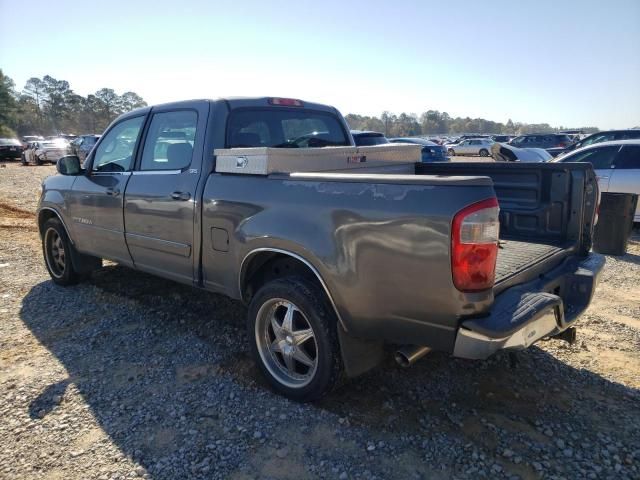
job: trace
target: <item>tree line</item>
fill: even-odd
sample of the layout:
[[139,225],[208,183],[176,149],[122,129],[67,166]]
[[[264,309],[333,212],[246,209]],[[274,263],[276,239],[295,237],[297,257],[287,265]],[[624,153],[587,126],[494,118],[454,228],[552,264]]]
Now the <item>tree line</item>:
[[43,78],[31,77],[21,90],[16,89],[14,82],[0,70],[0,136],[43,135],[101,133],[115,117],[136,108],[147,106],[143,98],[134,92],[125,92],[120,96],[111,88],[102,88],[86,97],[76,94],[67,80],[58,80],[47,74]]
[[[518,135],[530,133],[552,133],[565,129],[561,127],[553,127],[546,123],[538,124],[533,124],[514,122],[510,119],[505,123],[497,122],[481,118],[459,117],[452,117],[446,112],[440,112],[436,110],[430,110],[419,115],[403,113],[398,115],[385,111],[378,117],[349,114],[345,117],[351,129],[359,130],[371,130],[381,132],[390,137],[397,137],[416,136],[434,134],[452,134],[471,133],[486,134],[490,133]],[[596,127],[580,127],[586,133],[598,132]]]
[[[75,93],[67,80],[58,80],[48,75],[41,78],[31,77],[21,90],[17,90],[13,81],[0,70],[0,136],[49,135],[64,133],[101,133],[115,117],[123,113],[148,104],[137,93],[128,91],[119,96],[113,89],[103,88],[84,97]],[[505,123],[491,121],[482,118],[452,117],[446,112],[428,110],[420,115],[403,113],[398,115],[385,111],[379,117],[348,114],[346,119],[351,129],[380,131],[389,136],[413,136],[433,134],[486,133],[518,134],[556,132],[564,127],[555,128],[546,123],[536,124],[514,122],[510,119]],[[598,131],[596,127],[582,127],[585,134]]]

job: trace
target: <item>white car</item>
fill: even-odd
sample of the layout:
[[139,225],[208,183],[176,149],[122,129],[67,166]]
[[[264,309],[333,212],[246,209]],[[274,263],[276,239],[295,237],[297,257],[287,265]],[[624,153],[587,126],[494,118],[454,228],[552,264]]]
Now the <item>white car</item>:
[[27,164],[34,164],[39,165],[45,162],[56,163],[58,159],[66,155],[70,154],[70,146],[68,140],[61,138],[57,138],[52,140],[46,140],[33,142],[25,152],[25,159]]
[[[556,158],[552,161],[561,163],[570,162],[587,162],[591,163],[597,175],[600,192],[623,193],[631,193],[640,194],[640,140],[619,140],[593,144],[576,150],[560,158]],[[640,201],[634,215],[634,222],[640,222]]]
[[490,157],[491,147],[495,142],[493,140],[485,138],[479,138],[477,139],[466,139],[454,145],[447,145],[448,153],[450,156],[459,155],[478,155],[482,157]]

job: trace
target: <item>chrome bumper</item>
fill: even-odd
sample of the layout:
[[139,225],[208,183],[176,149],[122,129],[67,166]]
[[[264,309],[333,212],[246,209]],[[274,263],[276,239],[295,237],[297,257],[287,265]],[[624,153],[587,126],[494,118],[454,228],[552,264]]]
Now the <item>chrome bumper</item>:
[[547,311],[537,319],[525,325],[520,329],[506,337],[502,338],[492,338],[486,335],[463,328],[460,328],[457,335],[453,354],[456,357],[470,359],[486,359],[497,351],[504,349],[520,350],[525,349],[540,339],[559,333],[558,323],[555,308]]
[[457,357],[471,359],[485,359],[500,349],[524,349],[543,338],[556,335],[566,330],[588,306],[594,293],[599,275],[605,263],[605,257],[594,252],[585,257],[575,257],[568,259],[550,272],[531,282],[510,288],[497,297],[487,317],[469,319],[462,322],[457,332],[453,353]]

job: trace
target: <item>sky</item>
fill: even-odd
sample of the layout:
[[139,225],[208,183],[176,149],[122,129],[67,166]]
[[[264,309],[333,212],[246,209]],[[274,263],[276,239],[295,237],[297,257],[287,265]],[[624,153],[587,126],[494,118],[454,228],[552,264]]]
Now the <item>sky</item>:
[[235,96],[281,96],[332,104],[345,114],[379,115],[382,111],[420,113],[431,109],[448,112],[452,116],[469,116],[504,122],[509,120],[569,127],[627,128],[640,125],[640,0],[434,1],[245,0],[227,1],[80,1],[0,0],[0,18],[16,28],[0,28],[0,67],[21,89],[28,78],[48,75],[69,81],[75,93],[86,95],[106,86],[119,92],[134,91],[151,104],[184,99]]

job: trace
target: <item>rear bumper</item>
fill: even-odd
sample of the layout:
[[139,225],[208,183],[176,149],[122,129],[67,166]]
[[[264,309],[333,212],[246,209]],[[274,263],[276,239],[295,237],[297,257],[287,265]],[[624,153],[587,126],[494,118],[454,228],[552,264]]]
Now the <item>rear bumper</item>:
[[502,349],[525,349],[542,338],[555,335],[567,329],[589,305],[597,284],[598,277],[605,263],[605,257],[594,252],[585,258],[571,257],[554,269],[534,281],[510,288],[497,297],[488,316],[463,321],[457,332],[453,355],[457,357],[472,359],[483,359]]
[[22,156],[22,149],[18,150],[0,150],[0,158],[7,158],[20,159]]

